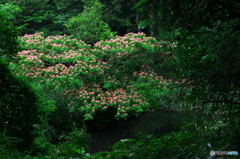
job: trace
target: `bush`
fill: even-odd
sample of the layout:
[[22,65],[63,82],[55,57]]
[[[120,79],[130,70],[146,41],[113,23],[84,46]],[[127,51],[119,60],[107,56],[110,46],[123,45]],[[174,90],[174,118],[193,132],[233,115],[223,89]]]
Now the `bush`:
[[14,137],[20,139],[20,141],[16,143],[13,147],[18,149],[22,151],[29,149],[32,144],[33,138],[33,133],[32,135],[33,128],[33,124],[38,123],[39,116],[40,114],[38,102],[36,94],[33,91],[30,86],[26,84],[26,81],[22,78],[17,78],[13,75],[11,73],[6,64],[0,61],[0,70],[1,74],[0,79],[0,90],[1,94],[0,99],[0,110],[1,120],[0,129],[2,133],[8,137]]

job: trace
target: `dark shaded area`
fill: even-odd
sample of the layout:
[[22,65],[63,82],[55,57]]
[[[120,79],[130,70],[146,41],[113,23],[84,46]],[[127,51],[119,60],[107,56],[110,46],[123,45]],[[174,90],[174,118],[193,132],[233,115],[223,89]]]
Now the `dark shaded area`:
[[135,138],[134,134],[143,133],[150,134],[161,135],[174,131],[178,131],[184,119],[185,118],[190,117],[188,113],[177,112],[171,111],[163,111],[159,112],[147,113],[134,118],[131,118],[126,120],[122,120],[112,123],[108,124],[105,129],[100,130],[94,129],[92,129],[88,132],[92,134],[92,139],[94,140],[90,145],[90,151],[89,151],[91,154],[96,153],[100,151],[109,151],[111,150],[110,146],[111,146],[118,141],[122,139]]
[[100,110],[98,110],[95,112],[94,119],[92,120],[85,121],[85,125],[86,124],[88,128],[88,132],[90,133],[95,131],[104,130],[102,129],[107,129],[109,124],[112,123],[116,122],[117,121],[115,117],[117,110],[117,108],[109,107],[106,111]]
[[28,86],[25,80],[14,77],[8,69],[6,64],[5,64],[0,61],[0,93],[1,91],[0,100],[0,133],[3,133],[7,137],[11,137],[20,139],[20,142],[13,144],[13,148],[17,148],[18,150],[22,151],[26,150],[30,148],[34,139],[32,132],[34,130],[33,125],[39,122],[38,119],[40,111],[37,105],[37,98],[35,94],[32,89]]

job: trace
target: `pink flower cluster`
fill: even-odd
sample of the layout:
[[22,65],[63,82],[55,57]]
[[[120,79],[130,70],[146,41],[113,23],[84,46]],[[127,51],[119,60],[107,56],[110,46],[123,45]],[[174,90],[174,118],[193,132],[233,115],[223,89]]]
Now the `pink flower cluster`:
[[[68,105],[73,108],[76,103],[82,103],[81,110],[85,111],[89,114],[94,115],[96,110],[101,109],[106,109],[110,107],[114,107],[117,106],[117,115],[122,115],[126,116],[127,112],[135,111],[142,112],[144,111],[144,107],[148,109],[149,105],[142,96],[140,96],[132,87],[131,92],[133,93],[129,93],[125,90],[121,88],[119,88],[113,91],[106,91],[104,92],[100,86],[96,84],[94,88],[85,87],[81,88],[77,91],[78,90],[69,90],[62,94],[64,96],[70,101]],[[73,101],[71,96],[75,96]]]

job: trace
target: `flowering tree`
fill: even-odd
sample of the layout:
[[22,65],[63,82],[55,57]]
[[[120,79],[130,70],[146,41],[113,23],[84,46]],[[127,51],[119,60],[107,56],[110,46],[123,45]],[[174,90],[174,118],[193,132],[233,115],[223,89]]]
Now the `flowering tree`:
[[[163,106],[163,102],[159,103],[162,97],[163,91],[170,91],[165,87],[169,85],[170,82],[171,81],[161,76],[169,74],[168,70],[173,60],[172,54],[176,44],[171,44],[167,42],[163,41],[158,41],[152,37],[148,37],[143,33],[129,33],[124,36],[117,36],[109,40],[101,41],[96,43],[92,51],[98,58],[108,63],[110,68],[108,73],[122,83],[126,87],[129,85],[133,86],[139,94],[143,95],[151,105],[151,108],[158,109],[160,105]],[[106,86],[110,86],[110,84],[106,84]],[[168,67],[165,66],[167,62]]]
[[149,109],[150,104],[144,93],[139,92],[140,87],[135,85],[134,82],[139,82],[148,83],[152,80],[151,84],[154,88],[158,88],[164,81],[163,77],[158,76],[151,67],[153,63],[145,53],[150,50],[149,56],[155,57],[165,55],[160,52],[155,52],[163,46],[154,43],[158,42],[153,38],[147,37],[142,33],[135,34],[130,33],[122,37],[116,36],[114,39],[98,42],[93,49],[82,41],[71,39],[67,35],[59,36],[50,36],[45,38],[39,33],[31,35],[27,35],[20,37],[24,50],[18,53],[19,60],[18,64],[12,64],[12,68],[16,74],[28,77],[30,81],[40,83],[45,88],[49,88],[58,91],[62,98],[66,100],[70,112],[78,111],[83,112],[86,120],[93,119],[96,112],[101,111],[108,111],[109,108],[116,108],[115,118],[126,118],[133,115],[137,115]]

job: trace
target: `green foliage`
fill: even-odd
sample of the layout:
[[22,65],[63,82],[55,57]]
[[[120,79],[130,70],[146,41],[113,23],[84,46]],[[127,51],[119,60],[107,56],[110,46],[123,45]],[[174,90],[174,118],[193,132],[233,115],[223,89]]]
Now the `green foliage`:
[[[33,139],[31,132],[33,123],[35,128],[36,142],[37,147],[48,154],[47,158],[55,158],[75,153],[79,153],[87,157],[88,155],[83,151],[84,144],[77,144],[88,142],[88,134],[78,128],[85,124],[79,124],[76,129],[72,129],[74,121],[91,120],[101,127],[116,119],[124,119],[152,109],[167,108],[177,110],[187,109],[197,114],[223,114],[224,118],[213,124],[202,119],[189,121],[180,132],[170,134],[160,137],[144,136],[138,140],[134,139],[121,141],[115,144],[113,152],[103,152],[91,156],[107,158],[202,158],[208,155],[207,143],[214,143],[214,149],[228,148],[233,150],[238,149],[239,141],[239,78],[240,59],[239,52],[239,26],[240,9],[239,2],[235,0],[228,2],[215,0],[211,1],[183,0],[179,1],[157,0],[144,0],[128,2],[124,0],[104,1],[93,0],[89,1],[63,0],[27,0],[14,2],[18,7],[11,4],[12,0],[3,0],[0,5],[0,41],[1,71],[0,88],[3,93],[0,98],[1,117],[3,121],[1,127],[1,143],[3,158],[25,156],[14,150],[12,156],[8,155],[10,147],[17,147],[26,142],[21,142],[21,138],[25,140],[24,135],[18,131],[31,135],[26,140],[30,146]],[[21,37],[21,51],[11,64],[4,63],[8,58],[17,52],[17,32],[12,22],[26,29],[22,32],[33,33],[44,30],[45,34],[39,33]],[[168,41],[159,41],[142,33],[130,33],[122,37],[118,36],[113,37],[114,33],[111,29],[121,34],[131,31],[146,31],[149,36],[157,35],[159,39]],[[61,36],[47,36],[54,34],[70,33],[77,39],[72,39],[65,35]],[[38,118],[43,122],[35,124],[39,111],[45,112]],[[92,44],[100,40],[93,48],[78,39]],[[34,89],[26,85],[25,77]],[[8,66],[15,75],[11,75]],[[169,43],[176,40],[177,43]]]
[[2,22],[0,25],[1,40],[0,51],[1,60],[0,58],[0,73],[1,71],[0,80],[0,90],[1,94],[0,99],[0,110],[1,122],[0,126],[1,140],[6,141],[6,143],[1,142],[1,146],[3,143],[3,148],[7,151],[12,148],[17,149],[21,151],[30,150],[30,146],[32,145],[33,137],[32,133],[33,129],[32,125],[38,122],[38,115],[41,113],[38,109],[38,103],[37,96],[23,78],[18,78],[12,74],[8,67],[10,61],[12,56],[17,54],[18,46],[17,47],[18,42],[16,38],[17,36],[17,32],[11,20],[15,19],[14,18],[14,14],[17,14],[20,10],[19,8],[11,4],[0,4],[0,18]]
[[[94,154],[88,158],[116,158],[143,159],[147,158],[151,159],[166,158],[207,158],[211,149],[217,150],[226,151],[230,149],[236,149],[234,144],[228,141],[234,141],[234,138],[230,137],[229,132],[221,130],[229,129],[230,125],[221,120],[217,122],[212,121],[212,118],[208,121],[201,119],[207,117],[202,117],[198,115],[189,119],[182,127],[181,131],[177,132],[173,132],[162,136],[157,136],[146,134],[138,134],[136,139],[123,139],[114,144],[111,152],[101,152]],[[209,144],[211,144],[212,148],[208,147]]]
[[[158,43],[156,39],[152,37],[148,37],[143,33],[139,33],[137,34],[133,33],[129,33],[124,36],[116,36],[116,38],[96,43],[94,49],[96,49],[96,56],[100,59],[105,61],[111,65],[113,69],[117,69],[121,72],[116,73],[117,78],[122,79],[123,75],[124,76],[132,75],[133,72],[138,74],[139,73],[146,69],[151,70],[152,67],[155,71],[155,68],[160,69],[162,65],[165,61],[169,60],[169,64],[172,58],[170,54],[172,52],[172,48],[168,46],[167,42]],[[166,74],[163,68],[159,74]],[[127,78],[131,79],[130,77]],[[101,51],[104,50],[104,52]]]
[[102,9],[102,4],[97,0],[94,1],[90,3],[90,1],[85,2],[84,11],[76,16],[77,17],[72,17],[66,25],[66,26],[70,31],[70,32],[74,34],[74,37],[82,40],[86,42],[86,43],[90,43],[92,44],[100,40],[104,40],[105,39],[110,38],[116,33],[111,32],[111,30],[107,23],[104,22],[101,17]]
[[[183,69],[182,74],[188,75],[190,81],[187,85],[193,86],[192,93],[198,100],[204,103],[210,103],[216,106],[212,109],[216,108],[220,111],[227,111],[224,109],[230,105],[234,109],[238,108],[239,99],[238,101],[239,91],[238,74],[239,63],[238,62],[239,58],[238,51],[237,47],[234,45],[234,41],[239,41],[239,32],[235,32],[234,34],[230,34],[226,39],[222,39],[222,36],[227,36],[219,32],[211,33],[203,29],[194,36],[185,37],[192,41],[188,43],[181,43],[182,48],[179,48],[179,53],[177,56],[177,60]],[[225,103],[225,107],[218,107],[217,103],[221,104]],[[189,62],[190,59],[196,62]],[[190,47],[192,49],[185,49]]]
[[10,3],[5,3],[7,4],[0,4],[1,8],[1,13],[5,15],[8,20],[14,20],[16,15],[20,13],[21,13],[21,9],[18,7]]
[[[118,36],[114,39],[112,39],[105,41],[101,41],[95,44],[94,50],[96,50],[95,54],[99,58],[110,64],[110,71],[111,75],[117,79],[126,86],[130,85],[134,87],[138,93],[145,97],[151,105],[151,109],[159,109],[164,106],[170,105],[170,104],[174,99],[174,95],[168,100],[163,99],[166,92],[172,93],[174,92],[166,87],[172,82],[164,77],[170,78],[174,76],[168,72],[173,62],[173,57],[170,55],[174,47],[169,43],[162,41],[158,43],[157,40],[151,37],[146,37],[146,35],[142,33],[135,34],[130,32],[123,37]],[[105,83],[105,87],[112,87],[112,85],[118,86],[116,82],[114,83]],[[168,64],[168,67],[165,65]],[[111,71],[116,70],[118,71]],[[157,73],[155,72],[160,71]]]
[[[167,49],[162,46],[166,43],[156,44],[155,38],[147,37],[142,33],[136,34],[131,33],[122,38],[118,36],[114,39],[97,43],[93,49],[92,49],[82,41],[71,39],[67,36],[51,36],[44,38],[42,33],[38,33],[33,35],[26,35],[21,37],[21,45],[22,51],[17,54],[19,55],[16,59],[19,63],[12,63],[10,67],[14,73],[20,76],[26,76],[31,84],[46,103],[41,108],[46,114],[41,116],[42,124],[35,124],[35,132],[37,147],[49,154],[55,149],[58,143],[67,144],[61,138],[62,134],[68,134],[73,123],[85,120],[92,120],[87,122],[87,126],[101,129],[107,126],[105,125],[119,119],[126,119],[132,116],[136,116],[150,109],[159,109],[159,105],[163,106],[163,103],[158,102],[163,98],[160,94],[167,89],[163,88],[170,82],[154,72],[151,66],[154,66],[154,60],[158,60],[157,55],[160,55],[159,50],[163,52]],[[158,59],[164,62],[164,58],[172,58],[162,53],[162,57]],[[137,62],[131,64],[131,60],[126,57],[131,57]],[[68,145],[71,147],[65,148],[69,153],[73,145]],[[101,52],[107,53],[103,59]],[[153,57],[148,61],[147,56]],[[126,55],[126,50],[130,51]],[[78,127],[83,126],[79,123]]]
[[[114,116],[118,119],[130,116],[137,115],[149,109],[149,102],[154,103],[154,107],[157,109],[159,103],[155,102],[154,96],[148,102],[147,98],[149,89],[156,90],[160,89],[158,83],[166,84],[166,80],[159,76],[151,70],[151,66],[153,66],[155,58],[161,49],[162,45],[155,44],[156,40],[152,38],[148,38],[143,34],[129,34],[124,37],[120,37],[107,41],[102,41],[96,44],[93,50],[83,42],[75,39],[70,39],[67,35],[59,36],[41,37],[42,33],[32,35],[26,35],[22,37],[22,44],[23,51],[19,52],[18,64],[12,64],[11,67],[14,72],[20,76],[24,76],[28,77],[30,82],[36,83],[38,85],[42,85],[41,93],[54,92],[48,95],[48,97],[56,93],[58,98],[47,98],[50,100],[57,100],[58,108],[64,108],[61,110],[67,110],[72,113],[79,112],[83,114],[86,120],[93,119],[96,113],[100,111],[106,112],[112,108],[116,111]],[[144,86],[134,85],[134,82],[144,82],[150,84],[148,88],[142,88]],[[149,55],[151,59],[147,61],[148,51],[151,51]],[[102,50],[106,51],[107,55],[101,54]],[[136,63],[130,63],[135,58]],[[162,60],[166,56],[163,54]],[[126,76],[125,79],[120,77]],[[128,59],[129,55],[132,59]],[[105,59],[102,62],[101,58]],[[143,71],[146,70],[146,75]],[[127,49],[129,52],[126,54]],[[20,70],[26,70],[21,72]],[[163,46],[163,51],[165,50]]]
[[[178,41],[174,56],[179,71],[176,75],[178,81],[184,81],[179,85],[183,89],[188,89],[184,100],[189,103],[185,108],[197,112],[203,112],[207,114],[215,114],[224,113],[226,122],[231,125],[238,125],[231,128],[231,132],[238,132],[231,134],[239,139],[239,113],[240,96],[239,92],[240,88],[239,81],[239,62],[240,58],[239,53],[239,44],[240,38],[239,26],[240,6],[238,1],[234,0],[230,2],[220,1],[204,1],[200,2],[195,0],[189,1],[185,0],[179,1],[170,1],[164,0],[160,2],[156,0],[143,0],[136,6],[146,10],[150,5],[155,12],[154,15],[160,25],[160,30],[164,31],[168,36],[172,34],[171,41],[178,35]],[[235,144],[239,145],[239,140]]]
[[[90,138],[88,134],[87,135],[84,129],[79,130],[79,129],[74,128],[69,134],[63,134],[61,137],[61,142],[55,145],[51,143],[47,140],[46,136],[40,135],[39,136],[35,138],[35,143],[33,148],[38,149],[37,156],[32,156],[28,154],[24,153],[22,153],[14,149],[8,149],[12,147],[15,142],[18,143],[19,141],[15,138],[11,138],[3,136],[1,136],[0,141],[1,145],[0,156],[2,158],[10,159],[14,158],[29,159],[52,159],[52,158],[56,159],[61,158],[78,159],[80,157],[69,157],[72,156],[81,155],[81,158],[90,156],[85,150],[87,147],[86,143],[90,142]],[[43,132],[38,132],[41,133]]]
[[3,132],[8,137],[15,137],[21,139],[22,141],[18,143],[17,148],[21,150],[25,150],[29,148],[33,139],[32,133],[33,129],[32,125],[38,122],[38,114],[39,114],[36,95],[26,83],[23,79],[21,79],[14,77],[3,62],[1,60],[1,77],[0,81],[1,89],[1,101],[0,99],[1,119],[2,121],[0,126],[2,134]]
[[60,34],[69,33],[64,25],[68,20],[70,18],[77,15],[83,8],[83,4],[81,1],[71,0],[29,0],[17,1],[9,0],[5,0],[0,2],[0,3],[4,4],[7,3],[11,3],[17,6],[22,10],[21,14],[17,14],[14,23],[17,26],[21,28],[21,33],[22,35],[27,33],[27,34],[43,31],[48,35],[56,35]]
[[16,150],[12,148],[17,145],[20,141],[21,143],[21,139],[14,137],[7,137],[5,133],[3,132],[1,132],[0,135],[0,143],[1,147],[0,152],[0,157],[3,158],[9,159],[14,157],[18,157],[20,154],[21,153]]
[[[21,8],[22,12],[16,15],[16,18],[14,22],[16,26],[21,27],[21,34],[32,34],[38,32],[44,32],[48,35],[72,34],[81,34],[81,37],[77,36],[78,37],[87,39],[87,36],[92,36],[93,33],[100,33],[95,36],[101,36],[100,40],[108,38],[111,34],[115,34],[115,31],[119,35],[123,35],[129,32],[137,32],[142,30],[138,27],[141,21],[146,21],[144,18],[149,16],[146,16],[145,12],[140,12],[135,8],[132,7],[139,1],[132,0],[130,4],[127,0],[118,0],[110,1],[100,0],[102,1],[96,0],[89,1],[71,0],[23,0],[19,1],[9,0],[2,0],[0,3],[1,4],[11,3]],[[96,41],[96,37],[91,37],[85,42],[92,41]],[[76,22],[84,26],[80,26],[77,24],[73,24]],[[84,34],[80,31],[87,31]],[[70,26],[69,29],[64,26]],[[88,22],[87,26],[84,22]],[[110,32],[112,28],[114,32]],[[90,26],[90,29],[87,27]]]
[[[161,22],[166,31],[170,30],[168,22],[178,27],[177,33],[180,39],[178,45],[175,56],[177,64],[181,71],[179,75],[181,79],[187,78],[190,83],[186,83],[189,87],[194,86],[195,91],[194,92],[195,96],[207,103],[211,101],[217,101],[221,103],[238,103],[236,96],[232,95],[233,91],[238,97],[239,85],[237,81],[239,64],[239,57],[237,53],[239,49],[236,43],[239,39],[239,30],[237,27],[239,24],[239,3],[233,1],[227,5],[225,2],[219,2],[215,3],[214,1],[209,2],[205,1],[201,3],[193,0],[190,4],[188,1],[177,2],[163,1],[159,4],[156,0],[148,1],[142,0],[137,6],[141,6],[146,7],[151,4],[157,4],[153,7],[157,8],[160,7],[159,14],[155,14],[156,17],[163,18]],[[196,18],[190,18],[189,15],[194,15]],[[233,10],[229,8],[233,6]],[[204,13],[202,17],[200,13]],[[227,96],[225,92],[229,92]]]
[[90,135],[86,133],[86,128],[82,128],[80,129],[76,127],[76,125],[75,124],[72,128],[72,131],[66,134],[62,133],[60,137],[59,135],[59,141],[57,144],[53,144],[49,141],[49,137],[39,131],[38,130],[39,134],[37,138],[35,138],[35,146],[48,155],[41,154],[43,155],[38,155],[46,158],[59,158],[65,156],[63,157],[69,158],[69,156],[77,155],[78,154],[86,156],[88,156],[88,155],[85,151],[86,148],[88,148],[88,146],[87,144],[91,141],[90,139]]
[[127,0],[119,0],[109,1],[103,0],[101,1],[104,5],[103,11],[104,9],[104,11],[102,15],[105,22],[108,23],[112,30],[117,32],[117,35],[121,35],[121,36],[130,32],[141,32],[142,30],[143,29],[138,27],[143,19],[145,13],[143,13],[139,12],[136,8],[133,8],[134,6],[138,1],[134,0],[130,2]]
[[0,27],[0,56],[1,58],[5,58],[14,55],[17,51],[17,45],[18,43],[16,39],[17,37],[17,32],[15,27],[12,22],[15,18],[15,15],[21,12],[20,8],[18,8],[18,7],[8,3],[4,4],[0,4],[0,22],[1,20]]

